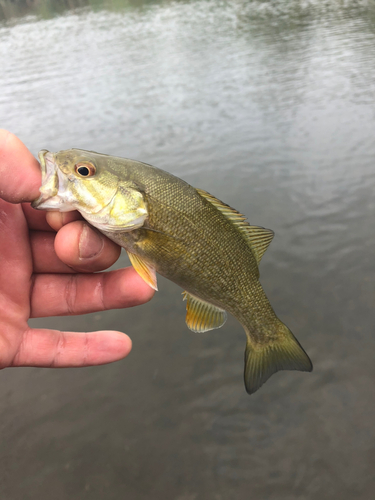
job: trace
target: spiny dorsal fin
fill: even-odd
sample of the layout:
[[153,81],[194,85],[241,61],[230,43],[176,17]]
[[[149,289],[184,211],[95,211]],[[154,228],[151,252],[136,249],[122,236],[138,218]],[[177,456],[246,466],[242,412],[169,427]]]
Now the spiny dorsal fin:
[[205,332],[216,328],[220,328],[225,322],[227,317],[226,311],[210,304],[197,298],[185,291],[183,294],[184,300],[187,300],[186,311],[187,309],[186,319],[186,323],[189,329],[195,332]]
[[274,236],[274,232],[273,231],[259,226],[251,225],[246,221],[246,217],[228,205],[224,203],[212,195],[203,190],[197,188],[197,192],[208,201],[214,205],[223,215],[233,223],[244,236],[251,248],[258,265],[260,262],[263,255],[267,249]]
[[157,291],[158,290],[157,286],[157,282],[156,271],[140,257],[132,253],[127,252],[132,265],[135,270],[150,287]]
[[211,203],[230,220],[236,225],[240,225],[246,220],[246,216],[245,216],[226,204],[207,192],[201,189],[195,188],[200,195]]

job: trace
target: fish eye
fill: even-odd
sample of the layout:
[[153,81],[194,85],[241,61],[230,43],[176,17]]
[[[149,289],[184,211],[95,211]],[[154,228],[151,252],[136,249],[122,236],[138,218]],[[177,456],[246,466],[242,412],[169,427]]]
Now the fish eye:
[[75,165],[75,172],[79,174],[80,176],[85,177],[89,177],[94,175],[96,171],[96,169],[94,165],[90,163],[88,163],[80,162]]

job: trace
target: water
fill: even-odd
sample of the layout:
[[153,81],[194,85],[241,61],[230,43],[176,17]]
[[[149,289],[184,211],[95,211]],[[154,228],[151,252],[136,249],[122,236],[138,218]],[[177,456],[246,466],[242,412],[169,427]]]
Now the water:
[[[87,3],[42,2],[30,7],[4,0],[0,7],[0,124],[18,135],[33,152],[77,147],[134,158],[157,165],[212,193],[247,215],[252,223],[275,229],[276,235],[261,264],[261,281],[275,310],[297,336],[314,362],[313,374],[283,372],[272,377],[258,393],[249,398],[243,389],[242,368],[245,339],[242,327],[232,318],[218,331],[196,336],[185,328],[181,289],[161,278],[155,300],[139,308],[68,318],[33,319],[32,324],[71,330],[119,329],[133,337],[133,351],[127,359],[109,366],[59,370],[29,368],[5,370],[0,375],[1,410],[0,487],[1,499],[112,499],[235,500],[370,499],[374,488],[374,422],[375,176],[375,2],[284,1],[262,2],[231,1]],[[128,263],[124,255],[118,265]]]

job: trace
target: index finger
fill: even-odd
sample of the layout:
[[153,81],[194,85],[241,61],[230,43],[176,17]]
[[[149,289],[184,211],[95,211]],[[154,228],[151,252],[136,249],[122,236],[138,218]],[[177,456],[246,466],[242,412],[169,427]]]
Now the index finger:
[[24,144],[13,134],[0,128],[0,197],[9,202],[14,203],[18,203],[26,201],[31,201],[38,197],[41,184],[41,173],[38,162]]

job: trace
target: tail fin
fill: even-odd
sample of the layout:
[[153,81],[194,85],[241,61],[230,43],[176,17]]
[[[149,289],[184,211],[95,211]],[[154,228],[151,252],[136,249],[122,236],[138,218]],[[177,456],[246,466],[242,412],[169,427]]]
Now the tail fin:
[[275,338],[266,343],[254,342],[247,331],[247,341],[245,353],[245,369],[244,376],[246,391],[251,394],[257,391],[268,379],[273,374],[281,370],[298,370],[311,372],[313,368],[311,361],[306,353],[289,329],[279,320],[277,324],[278,329]]

